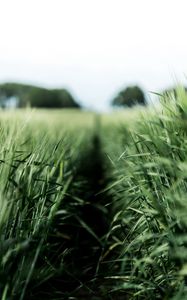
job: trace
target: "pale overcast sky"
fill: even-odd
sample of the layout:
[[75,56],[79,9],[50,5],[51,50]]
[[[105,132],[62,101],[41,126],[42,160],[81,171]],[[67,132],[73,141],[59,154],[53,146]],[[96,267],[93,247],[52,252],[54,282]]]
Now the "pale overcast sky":
[[187,68],[187,45],[186,30],[187,0],[182,0],[0,0],[0,81],[17,81],[33,83],[51,87],[66,87],[84,104],[89,107],[101,108],[106,106],[115,94],[123,87],[129,84],[138,84],[148,91],[158,91],[175,83],[176,78],[184,83],[186,82]]

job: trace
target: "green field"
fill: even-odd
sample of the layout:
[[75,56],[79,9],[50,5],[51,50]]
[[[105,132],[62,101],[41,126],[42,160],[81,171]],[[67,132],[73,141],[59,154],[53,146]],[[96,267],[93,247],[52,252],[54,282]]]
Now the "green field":
[[25,299],[53,299],[94,299],[164,299],[183,300],[187,298],[187,95],[180,87],[176,95],[172,94],[161,97],[161,107],[148,109],[137,108],[100,115],[91,112],[71,110],[32,110],[0,111],[0,277],[0,300]]

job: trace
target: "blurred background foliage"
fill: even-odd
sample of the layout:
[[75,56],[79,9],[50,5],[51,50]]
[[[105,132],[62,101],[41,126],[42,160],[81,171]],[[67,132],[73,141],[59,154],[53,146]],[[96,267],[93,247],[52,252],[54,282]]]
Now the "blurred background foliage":
[[141,105],[145,105],[146,104],[146,100],[145,95],[143,91],[140,87],[136,86],[129,86],[118,93],[118,95],[113,99],[112,104],[112,105],[117,106],[124,106],[131,107],[137,104]]
[[64,89],[48,89],[41,87],[37,87],[37,86],[18,83],[5,83],[0,85],[0,104],[2,108],[11,107],[26,107],[31,106],[29,107],[48,108],[79,108],[80,106],[74,99],[68,90]]
[[[45,108],[81,108],[81,104],[71,94],[67,89],[63,88],[59,88],[49,89],[33,85],[26,84],[20,83],[13,83],[9,82],[0,84],[0,108],[22,108],[26,107]],[[131,85],[124,88],[115,96],[111,102],[111,106],[115,107],[126,108],[131,108],[138,105],[144,106],[148,104],[147,98],[148,98],[144,90],[136,85]],[[165,95],[173,93],[176,98],[176,91],[177,87],[174,86],[161,91],[161,94]],[[184,90],[187,91],[187,90],[184,86]]]

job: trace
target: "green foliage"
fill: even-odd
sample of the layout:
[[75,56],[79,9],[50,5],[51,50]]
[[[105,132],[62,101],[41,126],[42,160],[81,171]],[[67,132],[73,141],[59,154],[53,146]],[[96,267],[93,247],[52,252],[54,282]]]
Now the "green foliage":
[[[70,263],[72,254],[76,247],[75,243],[82,226],[86,227],[79,215],[78,209],[83,206],[83,201],[74,193],[81,188],[81,182],[76,176],[80,152],[83,153],[88,134],[92,133],[92,115],[86,116],[86,127],[82,120],[82,115],[66,112],[67,116],[63,117],[63,113],[53,112],[49,115],[45,112],[35,113],[25,112],[2,112],[0,117],[1,121],[0,196],[0,299],[39,299],[52,299],[60,295],[56,283],[48,284],[49,279],[53,280],[59,276],[63,278],[71,270],[76,273],[74,262]],[[73,117],[75,129],[68,128],[67,121]],[[66,291],[66,287],[61,291],[61,299]],[[50,288],[47,295],[46,290],[49,284]],[[73,281],[71,276],[69,282]]]
[[105,262],[109,264],[109,271],[108,280],[112,281],[113,291],[126,294],[128,299],[186,299],[187,288],[186,290],[187,238],[187,226],[186,217],[187,211],[186,200],[187,182],[186,178],[187,158],[187,96],[184,88],[177,88],[176,97],[172,94],[161,96],[162,109],[151,116],[146,115],[140,119],[130,132],[127,126],[121,128],[121,139],[118,135],[118,142],[112,146],[114,138],[107,136],[106,144],[113,170],[112,180],[108,187],[108,192],[113,201],[113,219],[108,237],[109,246],[104,255]]
[[166,95],[164,94],[170,94],[175,93],[173,94],[177,95],[177,91],[180,89],[182,89],[186,91],[187,89],[185,86],[179,85],[175,85],[177,86],[173,86],[164,90],[163,90],[162,94]]
[[0,175],[0,294],[2,300],[25,299],[111,299],[115,300],[124,299],[162,299],[185,300],[187,292],[186,284],[187,276],[187,206],[186,202],[187,182],[187,96],[185,90],[179,86],[175,94],[168,93],[161,96],[161,108],[151,112],[146,109],[125,110],[122,114],[117,113],[118,123],[114,115],[97,117],[94,122],[93,114],[74,111],[54,111],[48,114],[46,110],[37,110],[32,113],[23,111],[25,115],[19,112],[0,112],[1,132]]
[[137,86],[130,86],[123,90],[116,96],[112,102],[112,105],[117,106],[126,106],[131,107],[137,104],[141,105],[145,105],[146,103],[145,95],[144,94],[142,90]]
[[17,106],[20,107],[27,107],[25,106],[44,108],[80,108],[79,104],[75,101],[70,93],[65,89],[48,89],[29,85],[13,83],[6,83],[0,85],[0,102],[2,107],[6,106],[6,105],[11,97],[15,97],[18,101]]

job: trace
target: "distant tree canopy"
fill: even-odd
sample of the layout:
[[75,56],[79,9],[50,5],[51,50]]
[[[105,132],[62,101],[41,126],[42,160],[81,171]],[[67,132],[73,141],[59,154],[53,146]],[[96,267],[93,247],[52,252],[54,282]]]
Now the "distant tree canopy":
[[112,103],[113,106],[124,106],[131,107],[137,104],[141,105],[145,105],[146,103],[146,101],[144,93],[138,86],[130,86],[120,92],[119,93],[113,100]]
[[15,99],[16,107],[24,107],[28,106],[42,108],[79,108],[80,106],[73,98],[71,94],[65,89],[48,89],[34,86],[30,85],[14,83],[7,83],[3,84],[0,84],[0,107],[6,107],[11,99]]

